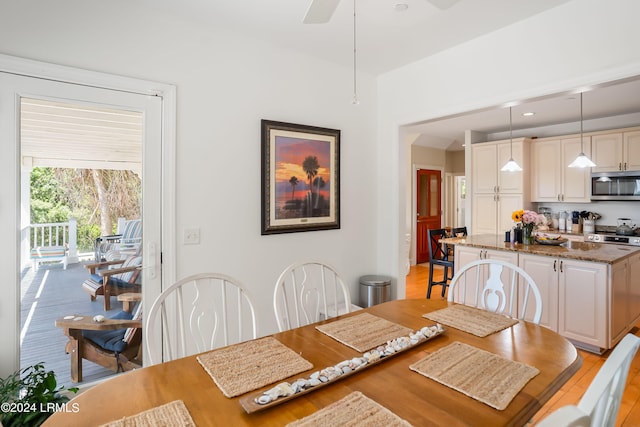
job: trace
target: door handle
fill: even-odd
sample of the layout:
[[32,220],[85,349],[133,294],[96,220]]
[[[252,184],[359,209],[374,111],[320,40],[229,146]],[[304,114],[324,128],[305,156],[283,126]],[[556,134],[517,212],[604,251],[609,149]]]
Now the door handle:
[[147,271],[147,277],[150,279],[155,279],[157,274],[156,271],[156,255],[157,257],[156,248],[156,244],[152,242],[147,245],[147,250],[146,252],[147,256],[147,260],[145,264],[145,268]]
[[556,267],[557,269],[557,260],[554,260],[553,271],[555,272],[557,271]]
[[560,264],[560,271],[562,274],[563,270],[563,262],[561,259]]

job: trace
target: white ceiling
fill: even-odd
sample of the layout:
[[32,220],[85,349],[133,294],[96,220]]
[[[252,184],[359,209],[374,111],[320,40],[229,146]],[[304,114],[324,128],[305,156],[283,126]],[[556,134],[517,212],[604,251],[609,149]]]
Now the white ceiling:
[[[441,9],[433,5],[439,0],[357,0],[357,71],[376,75],[397,68],[565,3],[570,0],[458,0],[449,8]],[[254,38],[352,68],[353,64],[353,0],[341,0],[330,21],[325,24],[305,24],[301,23],[311,0],[138,0],[148,8],[161,8],[171,14],[219,30],[236,33],[240,36]],[[407,133],[416,136],[416,144],[447,149],[461,149],[465,130],[496,134],[509,131],[509,110],[503,106],[496,106],[480,111],[419,123],[406,127]],[[513,107],[513,136],[521,135],[542,137],[557,131],[552,125],[575,122],[579,120],[579,95],[565,93],[543,99],[525,100]],[[635,125],[640,124],[640,80],[602,87],[583,94],[585,124],[595,118],[634,114],[630,120],[636,120]],[[131,140],[129,124],[115,124],[114,145],[123,148],[102,153],[109,163],[102,166],[112,168],[128,168],[136,155],[122,147],[137,147]],[[55,106],[34,105],[25,107],[35,120],[24,124],[33,127],[23,130],[24,150],[36,149],[32,136],[44,137],[39,129],[49,118],[42,115],[42,109]],[[69,138],[74,138],[73,133],[82,133],[86,142],[87,134],[85,119],[93,114],[109,115],[113,112],[79,112],[69,110],[80,129],[69,129]],[[100,128],[93,127],[96,143],[83,154],[79,148],[72,150],[78,158],[89,157],[106,145]],[[393,7],[400,2],[409,6],[406,11],[399,12]],[[526,110],[536,112],[535,116],[525,118],[520,115]],[[63,160],[55,153],[48,153],[52,159]],[[52,134],[53,142],[60,143],[59,135]],[[64,114],[59,107],[55,114]]]
[[[356,0],[357,34],[357,71],[377,75],[403,66],[563,4],[570,0],[459,0],[444,10],[435,6],[440,0]],[[348,67],[353,68],[353,14],[354,0],[341,0],[329,22],[325,24],[304,24],[302,21],[312,0],[180,0],[139,0],[144,4],[216,29],[234,32],[245,37],[252,37]],[[445,149],[462,149],[465,129],[494,134],[509,131],[509,112],[504,106],[497,106],[485,110],[407,127],[408,134],[419,135],[415,143]],[[553,124],[575,122],[579,119],[579,96],[568,94],[536,100],[518,100],[524,104],[513,107],[513,121],[514,135],[523,134],[542,137],[554,132]],[[584,94],[584,120],[640,112],[640,81],[621,86],[602,88]],[[525,119],[521,114],[525,109],[535,111],[536,115]],[[396,4],[405,4],[409,7],[403,12],[395,11]],[[524,128],[536,128],[529,132],[519,132]]]
[[[420,135],[414,144],[451,150],[460,150],[465,137],[465,130],[469,130],[489,134],[488,140],[509,138],[509,106],[496,106],[479,111],[465,113],[457,116],[442,118],[407,126],[405,130],[410,135]],[[516,105],[512,105],[513,136],[543,137],[580,132],[580,93],[563,93],[543,98],[521,101]],[[582,93],[583,113],[583,131],[589,131],[640,125],[640,77],[595,87]],[[521,114],[534,111],[535,115],[526,117]]]
[[[357,0],[357,67],[359,71],[376,75],[400,67],[456,45],[501,28],[567,2],[567,0],[460,0],[444,11],[433,5],[434,0]],[[330,21],[325,24],[304,24],[302,21],[312,0],[138,0],[152,8],[162,8],[173,16],[181,16],[189,20],[196,21],[215,29],[223,29],[252,37],[350,67],[353,63],[353,0],[341,0]],[[398,13],[394,7],[397,3],[407,4],[409,9]]]

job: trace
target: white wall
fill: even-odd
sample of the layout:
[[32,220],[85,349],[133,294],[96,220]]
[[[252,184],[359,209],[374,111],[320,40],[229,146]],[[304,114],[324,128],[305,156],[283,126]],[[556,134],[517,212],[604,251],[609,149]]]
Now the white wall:
[[408,203],[405,199],[408,149],[400,137],[401,125],[553,93],[640,74],[640,39],[637,32],[637,18],[640,14],[640,2],[633,0],[574,0],[536,16],[381,76],[378,81],[380,157],[385,162],[378,180],[381,190],[379,201],[380,216],[378,248],[381,268],[393,271],[398,278],[398,295],[404,295],[404,277],[396,273],[402,269],[403,261],[398,256],[405,232],[411,226],[405,222]]
[[[153,10],[139,9],[134,2],[101,2],[90,0],[70,0],[63,2],[35,1],[3,2],[0,17],[0,53],[69,66],[169,83],[177,86],[177,145],[176,150],[177,200],[177,277],[207,271],[220,272],[236,277],[250,289],[257,306],[260,336],[276,331],[272,307],[272,295],[277,275],[290,263],[307,259],[321,259],[334,265],[350,286],[353,300],[357,302],[358,278],[365,274],[390,274],[376,263],[377,188],[370,184],[373,169],[378,163],[376,142],[376,87],[374,77],[358,75],[360,106],[351,106],[352,70],[226,33],[184,22]],[[341,129],[341,230],[265,236],[260,236],[260,119],[274,120]],[[201,245],[182,246],[183,228],[201,228]],[[3,280],[0,286],[16,286]]]

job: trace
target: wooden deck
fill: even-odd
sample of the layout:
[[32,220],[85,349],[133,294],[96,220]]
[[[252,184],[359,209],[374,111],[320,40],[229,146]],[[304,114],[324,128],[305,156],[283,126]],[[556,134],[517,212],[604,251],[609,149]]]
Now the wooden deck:
[[55,319],[69,315],[89,315],[102,314],[108,317],[122,310],[122,304],[112,297],[111,305],[112,309],[108,312],[104,312],[103,297],[99,296],[93,303],[88,294],[82,290],[81,283],[90,276],[83,263],[69,265],[64,271],[61,264],[42,265],[35,274],[31,267],[23,271],[21,282],[21,347],[20,364],[21,368],[37,363],[44,362],[45,368],[55,372],[58,383],[67,387],[86,384],[111,376],[112,372],[87,360],[83,360],[83,383],[72,383],[70,379],[70,359],[64,348],[68,340],[61,329],[54,326]]

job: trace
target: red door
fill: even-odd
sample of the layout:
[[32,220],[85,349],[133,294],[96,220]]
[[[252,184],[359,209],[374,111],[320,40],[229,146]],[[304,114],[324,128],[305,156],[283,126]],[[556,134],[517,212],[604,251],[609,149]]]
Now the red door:
[[417,184],[416,188],[417,196],[417,214],[416,237],[416,259],[417,263],[429,262],[428,241],[428,237],[427,230],[441,228],[441,185],[442,180],[440,171],[434,170],[419,169],[417,172]]

